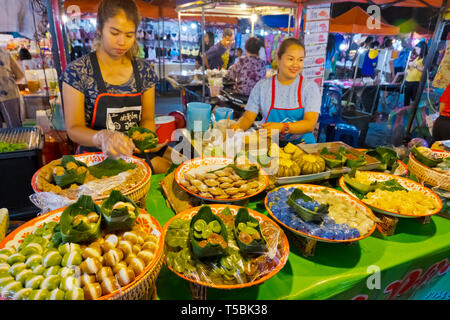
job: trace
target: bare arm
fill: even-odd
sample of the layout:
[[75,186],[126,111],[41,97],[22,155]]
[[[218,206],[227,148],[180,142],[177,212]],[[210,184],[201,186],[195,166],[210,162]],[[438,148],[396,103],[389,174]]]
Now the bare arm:
[[232,129],[235,130],[241,129],[245,131],[249,129],[255,120],[257,116],[257,114],[253,112],[249,111],[245,111],[244,115],[239,119],[237,124],[231,126]]
[[290,124],[289,129],[289,133],[294,134],[302,134],[310,132],[313,132],[315,124],[316,124],[319,116],[320,115],[316,112],[306,112],[303,120],[297,121]]
[[140,125],[154,132],[156,131],[155,118],[155,87],[153,87],[145,92],[144,93],[142,99],[142,117]]
[[64,108],[66,129],[69,137],[74,142],[84,146],[94,146],[93,137],[98,131],[88,128],[85,123],[84,100],[84,94],[81,92],[75,89],[66,83],[63,83],[63,90]]

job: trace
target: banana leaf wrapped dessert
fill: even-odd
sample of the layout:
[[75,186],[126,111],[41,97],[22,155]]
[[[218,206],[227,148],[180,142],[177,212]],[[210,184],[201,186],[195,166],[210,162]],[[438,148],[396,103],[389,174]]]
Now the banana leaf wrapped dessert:
[[79,185],[83,184],[86,176],[87,170],[87,165],[81,161],[77,161],[72,155],[64,155],[61,160],[59,165],[55,166],[53,170],[53,179],[58,186],[64,188],[73,184]]
[[100,236],[101,216],[101,208],[93,201],[92,197],[83,195],[75,203],[67,207],[63,212],[60,219],[60,229],[63,242],[71,242],[78,243],[83,242],[94,241]]
[[139,209],[135,203],[129,198],[125,196],[119,191],[113,190],[108,198],[102,201],[101,206],[101,210],[103,217],[103,222],[105,226],[105,230],[109,232],[113,231],[126,230],[131,230],[139,214]]
[[312,198],[308,196],[300,189],[295,189],[291,194],[286,202],[304,221],[309,222],[314,222],[319,223],[323,221],[324,217],[328,215],[329,211],[329,204],[320,204]]
[[189,237],[193,253],[197,258],[216,257],[224,256],[228,240],[227,231],[221,219],[217,216],[213,214],[211,208],[208,206],[202,206],[194,217],[191,219]]
[[266,241],[264,237],[261,232],[259,225],[259,221],[255,218],[250,216],[247,208],[240,208],[236,216],[235,221],[235,226],[234,230],[237,243],[240,249],[244,254],[261,253],[265,252],[267,250]]
[[135,145],[142,153],[146,151],[144,150],[152,149],[156,147],[158,143],[158,138],[156,133],[146,128],[142,127],[133,127],[128,130],[128,135],[132,140]]

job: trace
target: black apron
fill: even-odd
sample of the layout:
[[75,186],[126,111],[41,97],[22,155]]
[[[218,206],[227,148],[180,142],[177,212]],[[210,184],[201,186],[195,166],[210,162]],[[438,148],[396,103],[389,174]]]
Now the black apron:
[[[94,80],[96,81],[99,92],[95,102],[91,122],[87,125],[94,130],[101,130],[105,129],[122,132],[126,133],[131,127],[140,125],[142,113],[142,84],[141,79],[137,65],[136,60],[131,61],[137,89],[137,93],[121,94],[116,94],[108,93],[101,72],[96,53],[92,51],[89,56],[93,69]],[[94,152],[99,152],[100,150],[94,147],[79,146],[77,153]]]

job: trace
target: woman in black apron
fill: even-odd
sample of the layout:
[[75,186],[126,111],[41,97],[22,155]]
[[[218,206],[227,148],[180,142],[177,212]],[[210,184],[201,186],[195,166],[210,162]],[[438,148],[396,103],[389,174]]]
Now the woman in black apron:
[[[66,126],[67,132],[72,141],[78,144],[77,153],[101,151],[109,156],[116,157],[123,155],[128,156],[132,155],[134,148],[134,144],[126,135],[128,129],[134,126],[143,126],[155,132],[155,91],[154,86],[157,79],[152,67],[148,61],[135,58],[139,50],[136,40],[136,33],[140,20],[137,7],[133,1],[125,0],[103,0],[98,8],[97,17],[97,45],[95,51],[69,64],[63,75],[63,94]],[[171,150],[166,143],[158,145],[155,149],[150,150],[151,166],[154,173],[165,172],[170,166],[170,156]]]

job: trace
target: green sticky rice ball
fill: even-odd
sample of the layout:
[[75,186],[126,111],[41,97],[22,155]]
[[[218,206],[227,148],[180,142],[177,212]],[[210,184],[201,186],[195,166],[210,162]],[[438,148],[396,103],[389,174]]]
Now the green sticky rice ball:
[[4,277],[0,278],[0,289],[3,289],[4,286],[11,282],[15,281],[14,276],[13,278],[10,274],[9,277]]
[[28,257],[25,262],[27,267],[31,269],[32,269],[36,266],[41,264],[42,262],[42,256],[38,254],[33,254]]
[[84,290],[80,288],[75,288],[75,289],[68,291],[65,292],[65,300],[84,300]]
[[28,278],[25,283],[25,287],[27,288],[38,289],[45,278],[41,275],[33,275],[33,276]]
[[37,265],[32,268],[33,274],[38,275],[42,275],[46,270],[46,269],[42,264],[38,264],[40,265]]
[[40,286],[41,289],[46,289],[50,290],[50,291],[58,288],[60,284],[61,280],[61,277],[58,275],[50,275],[50,276],[44,279]]
[[19,253],[14,253],[9,256],[7,262],[8,264],[12,265],[19,262],[23,262],[27,259],[26,258],[23,254]]
[[10,266],[9,264],[5,262],[6,263],[0,263],[0,274],[3,273],[8,273]]
[[8,278],[12,277],[9,273],[8,271],[2,271],[4,272],[0,272],[0,280],[4,278]]
[[79,277],[72,276],[62,277],[60,283],[59,288],[65,291],[69,291],[80,288],[81,286],[81,282]]
[[1,297],[4,299],[9,299],[13,297],[15,293],[16,293],[21,289],[23,288],[22,284],[18,281],[14,281],[10,282],[3,287],[1,293]]
[[30,295],[33,290],[34,289],[28,288],[23,288],[16,292],[12,298],[14,300],[28,300],[28,299]]
[[62,257],[59,253],[58,251],[52,251],[54,250],[47,252],[43,258],[43,266],[47,268],[53,266],[60,265],[61,263]]
[[20,253],[27,257],[34,254],[42,254],[43,250],[42,246],[38,243],[33,242],[26,245],[21,251],[20,249]]
[[81,264],[82,260],[82,256],[80,252],[76,251],[72,251],[67,253],[66,253],[62,259],[62,266],[66,267],[77,266]]
[[59,274],[62,278],[66,278],[68,276],[75,275],[76,271],[75,268],[71,267],[62,267],[59,272]]
[[46,289],[35,289],[37,290],[32,290],[28,297],[28,300],[47,300],[50,294],[50,292]]
[[48,268],[47,268],[43,274],[46,278],[47,277],[51,275],[59,275],[61,267],[59,266],[53,266]]
[[18,262],[11,266],[9,270],[9,273],[14,277],[19,273],[24,270],[27,269],[26,264],[22,262]]
[[7,261],[9,256],[5,254],[0,254],[0,263],[6,263]]
[[12,247],[6,247],[8,248],[4,248],[0,250],[0,254],[4,254],[8,256],[8,257],[13,254],[16,253],[16,249]]
[[49,300],[64,300],[65,294],[65,292],[63,290],[59,289],[55,289],[51,291],[49,296],[48,299]]
[[79,252],[81,255],[82,251],[82,250],[79,244],[75,243],[66,243],[64,244],[59,246],[58,249],[59,253],[63,256],[67,254],[68,253],[75,251]]
[[16,275],[15,279],[20,282],[23,284],[21,285],[25,285],[26,280],[34,275],[31,269],[25,269]]

